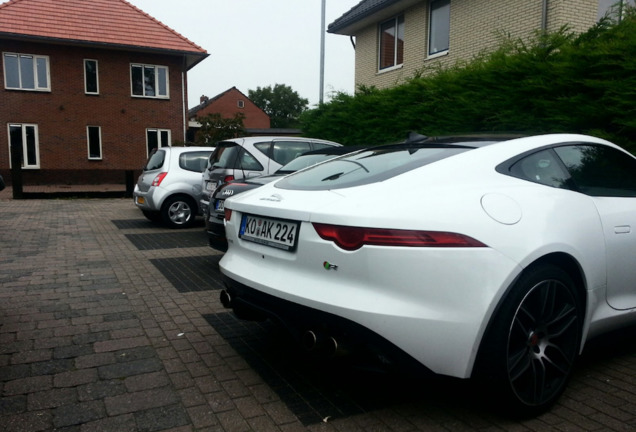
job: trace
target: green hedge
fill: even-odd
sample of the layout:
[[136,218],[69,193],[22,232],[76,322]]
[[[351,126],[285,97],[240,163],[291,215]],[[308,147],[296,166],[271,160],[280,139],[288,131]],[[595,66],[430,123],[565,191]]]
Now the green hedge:
[[584,133],[609,139],[636,154],[636,30],[636,16],[630,11],[619,24],[605,19],[585,33],[576,36],[565,28],[551,34],[538,34],[529,42],[505,40],[496,51],[447,69],[423,70],[404,84],[390,89],[360,88],[354,96],[343,93],[336,94],[331,101],[305,113],[300,117],[305,135],[330,139],[346,144],[379,144],[403,140],[411,130],[428,135],[485,132],[504,132],[530,134],[558,132]]

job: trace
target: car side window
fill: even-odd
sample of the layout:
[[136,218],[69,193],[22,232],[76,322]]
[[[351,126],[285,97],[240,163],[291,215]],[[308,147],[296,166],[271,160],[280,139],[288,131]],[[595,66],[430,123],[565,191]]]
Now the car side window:
[[179,157],[179,165],[182,169],[190,171],[197,172],[201,173],[206,168],[208,159],[210,152],[188,152],[186,153],[182,153]]
[[636,159],[628,154],[612,147],[588,144],[580,144],[556,147],[555,151],[568,169],[574,184],[581,193],[593,196],[636,197]]
[[267,141],[269,142],[263,142],[255,143],[254,146],[257,149],[262,153],[269,158],[270,156],[271,158],[270,154],[271,142]]
[[568,174],[563,168],[556,154],[551,149],[547,149],[529,155],[513,164],[510,169],[510,173],[517,177],[548,186],[559,188],[567,188]]
[[279,164],[284,165],[304,153],[310,150],[310,145],[308,142],[294,141],[274,141],[272,148],[272,154],[271,158]]
[[312,149],[314,150],[318,150],[332,147],[334,146],[324,143],[318,143],[314,142],[310,144],[312,144]]
[[243,148],[240,148],[238,157],[237,157],[235,162],[234,169],[238,169],[254,171],[263,171],[264,169],[262,165],[258,162],[259,161],[247,151]]

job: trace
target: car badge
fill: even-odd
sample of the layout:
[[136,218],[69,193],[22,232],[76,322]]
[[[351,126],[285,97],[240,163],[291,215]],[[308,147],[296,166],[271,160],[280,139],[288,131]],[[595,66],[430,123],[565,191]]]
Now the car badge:
[[337,270],[338,268],[338,266],[334,264],[332,264],[326,261],[323,262],[323,268],[324,266],[325,270]]
[[260,200],[278,202],[282,201],[283,197],[281,195],[277,194],[270,195],[272,196],[260,198]]
[[222,192],[222,196],[229,196],[233,195],[233,193],[234,191],[230,189],[226,189]]

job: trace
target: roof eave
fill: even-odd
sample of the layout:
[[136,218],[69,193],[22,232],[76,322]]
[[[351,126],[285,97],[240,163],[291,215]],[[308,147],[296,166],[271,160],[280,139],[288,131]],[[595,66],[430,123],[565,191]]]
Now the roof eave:
[[[384,0],[379,2],[365,10],[364,7],[369,3],[362,2],[332,23],[328,25],[327,33],[354,36],[362,29],[375,24],[382,20],[389,18],[422,1],[420,0]],[[356,11],[359,7],[360,11]]]
[[186,70],[189,70],[209,56],[208,52],[202,51],[203,52],[175,50],[162,48],[148,47],[134,45],[118,44],[80,40],[70,39],[54,38],[42,36],[13,33],[0,32],[0,39],[4,39],[61,45],[81,46],[124,51],[133,51],[147,53],[151,53],[182,57],[186,57]]

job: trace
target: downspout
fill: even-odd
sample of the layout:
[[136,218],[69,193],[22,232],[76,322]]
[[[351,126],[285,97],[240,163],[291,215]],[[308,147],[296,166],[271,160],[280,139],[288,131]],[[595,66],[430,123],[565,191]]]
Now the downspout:
[[183,142],[186,143],[187,137],[187,130],[186,115],[187,111],[186,102],[186,91],[185,87],[186,79],[186,58],[184,55],[183,60],[183,66],[181,74],[182,75],[181,79],[182,79],[181,87],[182,95],[182,115],[183,119],[182,120],[183,124],[182,128],[183,136]]
[[541,31],[545,33],[547,30],[548,7],[548,0],[543,0],[542,5],[542,14],[541,27]]

